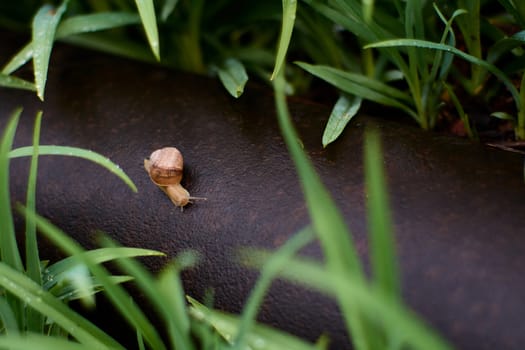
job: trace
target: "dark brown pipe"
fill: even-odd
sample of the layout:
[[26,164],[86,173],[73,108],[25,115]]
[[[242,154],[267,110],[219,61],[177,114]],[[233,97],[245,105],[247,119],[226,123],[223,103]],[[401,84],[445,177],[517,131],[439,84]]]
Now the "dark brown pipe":
[[[239,100],[232,99],[214,79],[175,72],[61,46],[53,54],[44,103],[40,103],[32,93],[0,89],[0,129],[15,106],[25,107],[16,137],[16,146],[29,145],[36,110],[44,109],[41,143],[76,146],[102,153],[120,165],[139,187],[136,195],[111,173],[84,160],[62,157],[41,157],[38,179],[37,210],[88,248],[94,248],[95,231],[102,230],[124,245],[158,249],[172,257],[183,249],[191,248],[203,253],[200,267],[183,274],[187,293],[201,299],[206,289],[213,289],[217,308],[239,313],[258,274],[239,266],[232,257],[238,247],[251,246],[275,249],[310,222],[295,171],[277,127],[273,98],[269,89],[251,86]],[[324,150],[319,143],[329,110],[326,106],[297,100],[289,105],[306,150],[347,220],[362,256],[367,252],[362,165],[363,130],[369,123],[379,127],[382,137],[402,273],[404,295],[410,306],[460,349],[520,349],[525,342],[525,254],[525,187],[523,183],[523,160],[520,155],[494,150],[468,141],[436,135],[397,121],[390,111],[377,118],[362,116],[353,121],[340,140]],[[313,341],[325,331],[331,338],[334,348],[350,348],[336,306],[330,299],[277,280],[260,312],[260,319]],[[181,213],[150,180],[143,167],[143,159],[162,146],[177,146],[185,157],[184,185],[192,195],[207,197],[207,201],[190,205]],[[11,166],[12,202],[24,201],[28,160],[14,159]],[[43,244],[42,258],[54,259],[61,254],[48,244]],[[146,263],[155,272],[167,261],[149,258]],[[305,253],[321,257],[320,247],[312,244]]]

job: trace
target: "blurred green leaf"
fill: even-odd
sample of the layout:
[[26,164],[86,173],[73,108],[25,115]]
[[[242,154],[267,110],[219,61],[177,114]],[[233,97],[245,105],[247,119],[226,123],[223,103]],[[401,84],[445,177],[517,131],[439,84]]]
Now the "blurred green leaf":
[[157,60],[160,60],[160,53],[158,32],[154,5],[153,0],[135,0],[143,25],[149,43],[152,51]]
[[[133,182],[120,167],[107,158],[97,153],[92,151],[74,147],[62,146],[40,145],[38,151],[40,156],[45,155],[50,155],[71,156],[86,159],[102,166],[119,177],[135,192],[137,192],[137,188]],[[33,153],[33,146],[25,146],[27,147],[22,147],[12,150],[9,154],[10,158],[29,156]]]
[[343,95],[339,97],[339,98],[333,108],[322,137],[322,143],[324,148],[330,143],[336,140],[350,121],[357,113],[361,106],[362,98],[354,96],[350,97]]
[[140,23],[140,17],[135,14],[124,12],[107,12],[103,13],[98,13],[74,16],[63,20],[59,25],[56,31],[56,40],[68,36],[83,33],[98,31],[125,26],[128,25]]
[[[349,231],[339,210],[304,153],[298,141],[298,136],[291,122],[284,91],[285,83],[282,71],[274,81],[275,100],[279,125],[289,151],[298,173],[314,230],[317,234],[322,248],[328,270],[344,275],[352,276],[361,283],[366,283],[361,263]],[[370,340],[366,334],[367,326],[366,321],[357,313],[351,311],[352,303],[347,294],[337,293],[337,301],[342,311],[347,329],[351,333],[354,346],[366,348]]]
[[[315,345],[307,343],[301,339],[279,330],[260,324],[254,326],[246,337],[246,343],[249,348],[263,350],[267,349],[310,350],[318,349]],[[206,307],[191,297],[186,297],[191,304],[190,311],[191,316],[199,321],[204,322],[210,325],[226,340],[230,343],[239,328],[239,318],[233,315],[210,309]]]
[[[309,226],[296,234],[281,247],[264,265],[261,269],[260,275],[247,300],[243,308],[238,330],[235,336],[233,343],[236,349],[244,349],[246,344],[249,333],[256,321],[256,315],[272,282],[277,277],[278,273],[291,258],[302,248],[312,241],[315,237],[315,231]],[[249,250],[241,251],[241,260],[249,259]]]
[[290,42],[295,22],[297,5],[297,0],[282,0],[282,5],[283,11],[281,33],[277,52],[276,56],[274,69],[272,75],[270,79],[273,80],[279,73],[284,63],[286,55]]
[[506,112],[494,112],[489,115],[491,116],[500,119],[504,120],[508,120],[514,122],[516,121],[516,119],[513,115]]
[[318,77],[326,81],[341,90],[349,94],[353,95],[389,106],[399,108],[418,120],[417,114],[406,104],[411,102],[410,96],[402,91],[391,87],[376,80],[363,75],[344,71],[327,66],[317,65],[312,65],[298,61],[296,64],[313,75]]
[[0,86],[15,88],[33,91],[36,91],[36,88],[34,84],[23,79],[1,73],[0,74]]
[[117,342],[91,323],[76,313],[66,305],[49,293],[42,290],[41,286],[36,283],[24,275],[24,274],[13,269],[4,263],[0,261],[0,284],[3,288],[19,298],[28,306],[42,313],[59,325],[80,342],[95,348],[122,348]]
[[401,300],[401,294],[400,277],[393,230],[393,225],[389,205],[380,141],[377,132],[371,131],[366,133],[365,138],[364,153],[364,164],[368,225],[369,248],[374,286],[380,290],[384,296],[395,301]]
[[32,42],[35,82],[38,97],[42,100],[44,100],[44,93],[50,56],[57,26],[66,8],[69,1],[68,0],[64,0],[60,6],[56,9],[50,5],[45,5],[40,8],[33,19],[32,30]]
[[[289,261],[280,272],[281,277],[333,297],[344,294],[352,306],[351,313],[361,312],[380,323],[382,327],[399,336],[399,340],[410,349],[441,350],[452,349],[452,346],[435,332],[424,324],[424,322],[399,301],[393,300],[385,295],[381,290],[369,287],[353,276],[348,275],[344,276],[333,271],[328,270],[317,262],[295,258]],[[254,252],[251,261],[254,267],[262,267],[267,259],[267,252],[261,249],[258,253]]]
[[162,21],[166,21],[175,8],[179,0],[165,0],[164,4],[161,11],[161,15],[160,17]]
[[[75,255],[77,259],[88,267],[93,275],[103,287],[106,295],[115,307],[130,324],[143,334],[146,341],[152,348],[162,350],[166,349],[160,336],[155,328],[145,315],[142,310],[135,305],[130,296],[122,286],[115,284],[106,268],[105,267],[91,260],[89,255],[83,255],[84,249],[70,237],[53,225],[47,220],[34,213],[29,212],[23,208],[19,207],[20,211],[28,215],[33,215],[39,229],[50,241],[54,243],[68,254]],[[65,327],[66,331],[69,328]]]
[[244,67],[241,62],[233,58],[230,58],[225,61],[223,65],[217,68],[218,75],[222,83],[227,90],[233,97],[237,98],[241,96],[244,90],[245,85],[248,80],[248,76]]
[[[4,67],[2,70],[2,74],[8,75],[15,71],[29,61],[33,56],[33,46],[31,42],[23,47]],[[37,90],[36,89],[33,83],[33,89]]]
[[11,115],[0,140],[0,255],[1,261],[19,271],[23,271],[24,269],[17,245],[11,208],[9,180],[9,155],[13,142],[19,118],[22,112],[22,108],[18,108]]
[[32,333],[27,333],[23,335],[4,335],[0,336],[0,347],[12,350],[25,350],[29,349],[48,350],[93,350],[92,344],[81,344],[71,340],[54,336],[36,334]]

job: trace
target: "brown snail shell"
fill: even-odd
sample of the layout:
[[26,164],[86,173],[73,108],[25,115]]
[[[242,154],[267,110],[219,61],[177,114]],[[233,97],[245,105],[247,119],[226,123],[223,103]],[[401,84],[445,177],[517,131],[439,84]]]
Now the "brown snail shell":
[[149,159],[144,159],[144,166],[151,179],[160,189],[164,191],[175,205],[181,207],[181,209],[194,199],[204,199],[206,198],[195,197],[191,197],[189,193],[180,183],[182,179],[183,171],[183,158],[181,153],[176,147],[166,147],[156,150],[151,154]]

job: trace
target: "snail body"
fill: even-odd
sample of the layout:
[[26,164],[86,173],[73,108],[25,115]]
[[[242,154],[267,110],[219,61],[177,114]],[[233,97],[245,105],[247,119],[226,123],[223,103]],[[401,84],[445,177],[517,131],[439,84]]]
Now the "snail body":
[[183,171],[183,158],[181,153],[176,147],[167,147],[156,150],[152,153],[149,158],[144,160],[144,166],[149,175],[151,180],[162,190],[163,190],[175,205],[182,208],[195,199],[206,199],[199,197],[191,197],[189,193],[180,183],[182,179]]

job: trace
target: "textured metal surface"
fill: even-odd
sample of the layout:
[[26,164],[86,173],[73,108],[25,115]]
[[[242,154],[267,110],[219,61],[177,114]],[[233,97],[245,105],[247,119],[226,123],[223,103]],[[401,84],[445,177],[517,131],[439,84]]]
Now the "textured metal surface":
[[[94,247],[95,230],[103,230],[124,245],[158,249],[172,256],[188,247],[202,252],[203,260],[199,267],[183,275],[187,293],[200,298],[208,287],[214,289],[216,307],[235,312],[240,310],[257,274],[239,266],[232,257],[239,246],[276,248],[309,221],[297,178],[277,126],[271,92],[264,88],[252,87],[237,101],[227,95],[217,81],[67,48],[54,51],[44,103],[39,103],[32,93],[0,89],[0,129],[4,126],[8,115],[17,105],[25,108],[16,137],[16,146],[29,145],[35,110],[44,109],[41,143],[84,147],[104,154],[121,166],[137,185],[139,192],[134,194],[112,174],[86,161],[62,157],[41,157],[38,177],[37,210],[88,247]],[[381,131],[403,277],[403,289],[406,300],[414,310],[461,349],[519,349],[525,341],[524,303],[525,239],[525,187],[523,183],[523,160],[521,156],[490,149],[464,140],[453,139],[424,132],[415,127],[389,120],[389,115],[374,118],[363,116],[356,119],[340,141],[324,150],[320,145],[321,132],[330,110],[325,107],[302,101],[291,101],[291,109],[306,149],[353,231],[361,256],[367,255],[362,166],[362,136],[366,125],[375,124]],[[334,303],[327,298],[277,280],[261,311],[261,320],[313,340],[326,330],[335,348],[350,348]],[[143,159],[162,146],[177,146],[185,157],[184,184],[192,195],[208,197],[208,201],[190,205],[181,213],[151,181],[143,167]],[[11,168],[12,202],[24,200],[28,160],[14,159]],[[44,242],[42,258],[56,257],[60,253]],[[166,260],[150,259],[145,261],[152,270],[158,270]],[[307,254],[320,257],[320,247],[313,245],[306,249]]]

